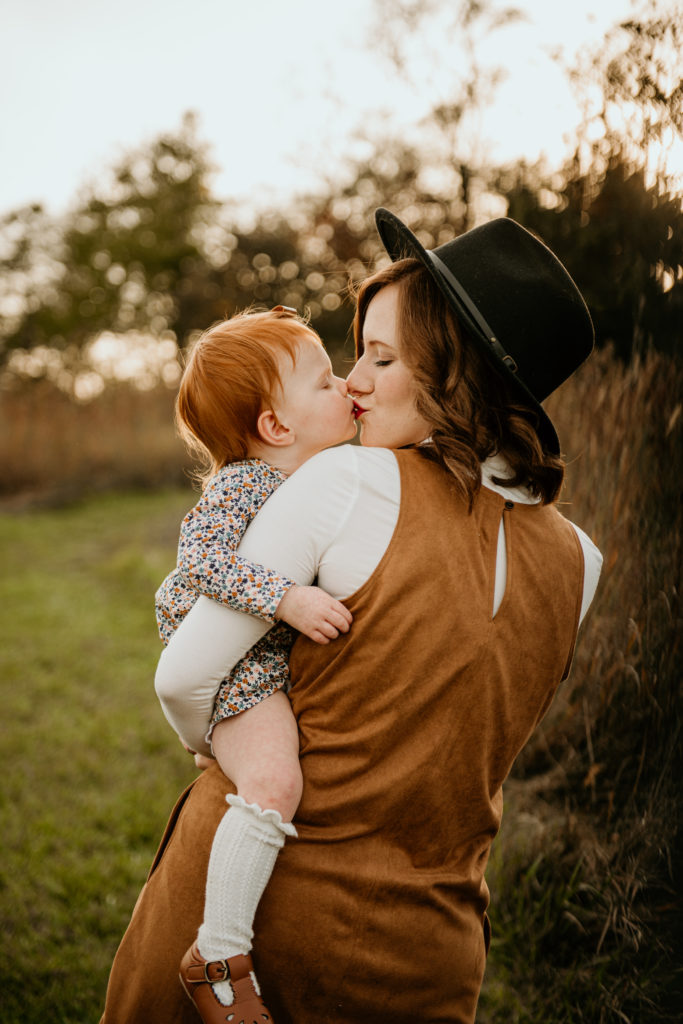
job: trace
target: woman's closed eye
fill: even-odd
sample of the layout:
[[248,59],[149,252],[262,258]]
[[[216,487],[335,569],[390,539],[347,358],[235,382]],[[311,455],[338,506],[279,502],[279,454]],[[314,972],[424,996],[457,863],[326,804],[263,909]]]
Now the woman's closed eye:
[[394,361],[391,359],[376,359],[373,364],[378,367],[384,367],[390,365]]

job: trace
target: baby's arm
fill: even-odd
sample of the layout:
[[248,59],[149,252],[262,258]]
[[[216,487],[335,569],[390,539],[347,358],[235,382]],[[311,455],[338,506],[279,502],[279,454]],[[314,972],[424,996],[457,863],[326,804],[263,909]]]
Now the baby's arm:
[[281,481],[281,477],[275,471],[240,463],[219,472],[209,484],[197,505],[188,513],[182,523],[178,552],[178,569],[184,579],[195,591],[238,611],[243,611],[272,623],[280,600],[294,584],[293,580],[238,555],[236,549],[250,521]]
[[178,570],[195,590],[236,610],[256,615],[268,622],[279,620],[286,622],[316,642],[325,644],[350,628],[351,616],[345,606],[317,587],[297,587],[290,579],[238,555],[236,549],[250,520],[275,487],[273,471],[265,475],[266,482],[260,489],[249,485],[248,489],[239,484],[241,466],[216,475],[200,501],[183,520],[178,555]]

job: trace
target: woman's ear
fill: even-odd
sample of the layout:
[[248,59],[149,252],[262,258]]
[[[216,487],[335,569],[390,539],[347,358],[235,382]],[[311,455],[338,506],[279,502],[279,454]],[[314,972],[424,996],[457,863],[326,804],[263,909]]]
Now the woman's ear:
[[257,429],[259,436],[263,443],[273,446],[288,446],[294,443],[295,439],[295,434],[290,428],[281,423],[276,414],[272,409],[267,409],[259,414],[257,421]]

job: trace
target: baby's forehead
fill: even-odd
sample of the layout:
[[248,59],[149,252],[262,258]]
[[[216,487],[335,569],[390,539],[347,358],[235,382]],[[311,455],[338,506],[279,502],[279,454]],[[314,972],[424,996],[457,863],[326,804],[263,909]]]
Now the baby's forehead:
[[294,354],[295,361],[299,361],[302,357],[307,360],[323,360],[328,361],[328,356],[321,339],[314,331],[303,326],[301,332],[298,338]]
[[311,327],[301,324],[298,336],[302,345],[308,344],[320,348],[324,348],[322,340],[318,334]]
[[277,361],[283,384],[285,378],[290,378],[292,374],[297,375],[309,375],[323,373],[330,368],[331,363],[323,345],[322,341],[316,333],[302,324],[296,333],[296,337],[290,335],[287,345],[277,354]]

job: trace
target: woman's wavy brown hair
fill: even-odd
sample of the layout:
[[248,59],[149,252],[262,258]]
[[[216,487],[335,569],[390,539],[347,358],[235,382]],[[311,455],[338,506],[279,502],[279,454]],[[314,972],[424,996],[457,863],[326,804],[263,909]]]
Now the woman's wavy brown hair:
[[499,453],[505,457],[511,469],[510,478],[493,478],[502,486],[525,486],[546,505],[555,501],[561,489],[565,467],[561,458],[544,450],[535,428],[536,416],[495,367],[468,338],[455,313],[422,264],[417,259],[404,259],[393,263],[367,278],[358,289],[354,328],[357,357],[363,352],[362,334],[366,311],[371,300],[384,286],[399,284],[398,324],[401,358],[414,374],[417,410],[431,425],[431,444],[421,448],[425,455],[440,463],[451,472],[459,489],[471,506],[481,484],[480,464],[487,458]]

